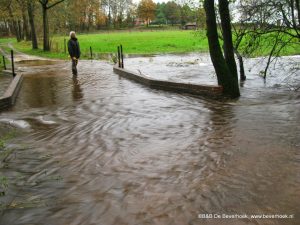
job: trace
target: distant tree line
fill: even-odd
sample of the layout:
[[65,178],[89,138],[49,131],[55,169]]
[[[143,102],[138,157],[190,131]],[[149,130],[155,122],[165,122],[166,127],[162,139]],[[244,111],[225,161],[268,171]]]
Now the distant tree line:
[[82,32],[89,32],[104,29],[114,29],[131,28],[140,25],[183,25],[190,22],[198,22],[198,24],[203,26],[205,22],[204,16],[204,11],[202,8],[202,16],[199,8],[189,4],[189,1],[180,0],[157,4],[150,0],[143,0],[138,4],[134,4],[132,0],[0,0],[0,36],[8,36],[15,35],[18,41],[25,40],[31,40],[33,32],[40,35],[49,30],[51,34],[62,33],[66,33],[71,30]]

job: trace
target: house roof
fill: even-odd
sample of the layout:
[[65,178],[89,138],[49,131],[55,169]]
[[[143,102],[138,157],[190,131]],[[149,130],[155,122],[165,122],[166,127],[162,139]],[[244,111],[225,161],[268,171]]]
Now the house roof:
[[192,22],[194,23],[186,23],[185,26],[196,26],[197,25],[196,22]]

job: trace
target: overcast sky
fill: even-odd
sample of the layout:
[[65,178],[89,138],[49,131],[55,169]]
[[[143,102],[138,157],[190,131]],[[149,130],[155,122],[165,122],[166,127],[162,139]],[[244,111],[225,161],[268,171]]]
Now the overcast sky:
[[[167,3],[169,1],[173,1],[171,0],[153,0],[153,2],[158,3],[162,3],[163,2]],[[138,3],[142,0],[133,0],[134,3]],[[198,2],[198,0],[194,0],[193,2]],[[176,1],[175,0],[175,2],[176,2]]]
[[[153,2],[158,3],[167,2],[167,0],[153,0]],[[133,0],[134,3],[138,3],[141,1],[139,0]]]
[[[151,0],[156,3],[160,3],[165,2],[165,3],[169,1],[173,1],[171,0]],[[186,2],[200,2],[197,0],[186,0]],[[142,0],[131,0],[135,3],[138,3]],[[180,2],[178,1],[174,0],[176,1],[174,2]],[[185,0],[180,0],[183,1]]]

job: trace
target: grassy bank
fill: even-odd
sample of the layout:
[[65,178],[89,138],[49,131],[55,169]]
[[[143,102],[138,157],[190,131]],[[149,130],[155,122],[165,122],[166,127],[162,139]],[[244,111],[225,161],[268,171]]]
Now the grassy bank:
[[[204,30],[195,32],[196,31],[172,30],[166,30],[164,31],[121,31],[105,32],[94,34],[79,34],[78,38],[81,46],[82,58],[89,58],[90,54],[90,46],[92,48],[94,55],[109,53],[116,53],[118,45],[122,44],[124,49],[124,53],[131,54],[154,54],[175,53],[198,52],[208,52],[208,43]],[[55,36],[51,38],[51,52],[44,52],[41,50],[31,50],[31,42],[22,42],[18,43],[13,39],[0,39],[0,44],[12,41],[16,49],[25,53],[44,57],[66,59],[69,57],[65,52],[64,42],[68,40],[68,36]],[[252,53],[252,56],[256,56],[267,55],[270,51],[272,46],[269,42],[265,42],[262,47],[255,52]],[[299,46],[287,46],[282,53],[282,55],[289,55],[300,54]],[[40,48],[42,48],[42,43],[39,43]]]

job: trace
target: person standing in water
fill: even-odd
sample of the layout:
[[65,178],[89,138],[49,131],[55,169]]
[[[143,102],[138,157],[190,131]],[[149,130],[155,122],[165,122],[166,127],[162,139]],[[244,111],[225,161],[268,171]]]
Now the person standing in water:
[[73,31],[71,31],[70,34],[70,40],[68,42],[68,51],[72,61],[72,71],[73,75],[77,76],[77,68],[78,60],[80,57],[80,49],[78,39],[76,37],[76,33]]

